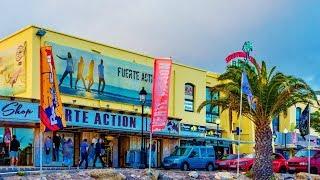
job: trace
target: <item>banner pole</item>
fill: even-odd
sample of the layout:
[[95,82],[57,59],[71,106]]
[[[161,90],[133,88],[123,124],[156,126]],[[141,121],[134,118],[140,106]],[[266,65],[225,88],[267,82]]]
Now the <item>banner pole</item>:
[[239,177],[239,170],[240,154],[240,140],[241,128],[242,112],[242,106],[243,90],[242,86],[243,80],[243,72],[241,75],[241,90],[240,94],[241,92],[240,97],[240,115],[238,123],[239,132],[237,133],[239,133],[238,136],[238,141],[237,156],[237,177]]
[[311,147],[310,142],[310,133],[311,135],[310,130],[310,105],[308,108],[308,176],[310,180],[310,158],[311,154],[310,149],[311,148],[310,145]]
[[40,147],[40,154],[39,152],[40,156],[40,159],[39,157],[40,161],[40,180],[42,178],[43,170],[43,160],[41,159],[43,159],[42,155],[43,157],[42,147],[43,141],[42,143],[43,139],[43,132],[41,131],[41,127],[40,130],[40,137],[39,135],[40,140],[39,141],[40,145],[39,149]]
[[152,146],[152,133],[150,128],[150,135],[149,150],[149,166],[148,171],[150,175],[151,173],[151,160],[152,156],[151,158]]

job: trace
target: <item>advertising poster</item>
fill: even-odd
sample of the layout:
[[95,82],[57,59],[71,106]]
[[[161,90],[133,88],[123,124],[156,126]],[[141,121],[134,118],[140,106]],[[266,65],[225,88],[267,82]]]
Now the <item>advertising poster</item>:
[[166,126],[168,121],[168,114],[169,94],[169,90],[170,78],[172,62],[171,59],[155,59],[154,66],[154,76],[152,104],[151,123],[151,132],[159,131],[163,130]]
[[26,88],[26,71],[25,67],[26,55],[26,42],[23,42],[7,49],[3,50],[0,51],[0,95],[3,96],[10,96],[21,93],[25,92]]
[[66,126],[65,116],[64,115],[62,103],[58,86],[57,78],[55,70],[55,65],[51,47],[47,46],[48,47],[42,47],[41,50],[40,69],[41,73],[40,80],[41,84],[40,89],[41,87],[40,94],[40,117],[42,126],[42,130],[51,131],[56,131]]
[[146,105],[151,106],[151,87],[153,78],[152,75],[152,67],[134,63],[133,59],[131,60],[123,60],[103,55],[93,52],[86,51],[70,47],[60,45],[50,42],[46,42],[52,47],[56,65],[56,70],[61,93],[73,96],[78,96],[86,98],[113,101],[139,105],[139,93],[143,86],[148,94],[146,98]]

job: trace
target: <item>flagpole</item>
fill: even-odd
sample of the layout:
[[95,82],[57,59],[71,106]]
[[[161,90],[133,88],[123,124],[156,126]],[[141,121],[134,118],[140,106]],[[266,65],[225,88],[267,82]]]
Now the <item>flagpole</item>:
[[240,90],[241,88],[240,95],[240,116],[238,122],[238,126],[239,130],[238,135],[238,140],[237,159],[237,177],[239,177],[239,172],[240,154],[240,142],[241,126],[242,116],[243,94],[243,72],[247,63],[249,56],[250,51],[252,51],[252,47],[251,42],[247,41],[248,42],[245,42],[242,48],[242,50],[246,53],[245,62],[242,67],[241,78],[241,83]]
[[238,141],[237,156],[237,177],[239,177],[239,170],[240,154],[240,136],[241,128],[242,112],[242,105],[243,91],[242,87],[243,79],[243,73],[241,73],[241,85],[240,100],[240,115],[238,123],[239,132],[238,133]]
[[151,125],[150,128],[150,135],[149,150],[149,166],[148,171],[150,175],[151,173],[151,158],[152,146],[151,142],[152,144],[152,138]]
[[43,154],[42,147],[43,141],[42,143],[43,139],[43,134],[40,126],[40,137],[39,135],[40,141],[39,139],[40,147],[40,154],[39,152],[40,156],[40,159],[39,157],[40,161],[40,180],[42,178],[43,170],[43,159],[42,161],[43,157],[42,158]]
[[311,154],[310,149],[311,148],[310,145],[310,133],[311,135],[310,130],[310,107],[308,104],[308,176],[310,180],[310,158]]

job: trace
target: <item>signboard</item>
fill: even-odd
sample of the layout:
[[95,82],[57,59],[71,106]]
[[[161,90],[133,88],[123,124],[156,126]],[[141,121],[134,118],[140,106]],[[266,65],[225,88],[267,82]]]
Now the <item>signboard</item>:
[[39,118],[38,111],[39,105],[35,103],[20,102],[16,101],[12,101],[0,100],[0,120],[3,121],[9,121],[22,122],[28,122],[39,123]]
[[184,136],[201,137],[205,137],[206,133],[206,127],[204,126],[199,126],[187,124],[180,124],[181,126],[181,130],[180,135]]
[[151,132],[160,131],[165,128],[168,121],[168,113],[169,95],[170,73],[171,75],[172,60],[170,59],[155,59],[154,66],[154,78],[152,99],[151,128]]
[[[242,66],[244,61],[247,56],[247,54],[245,52],[241,51],[236,51],[238,52],[234,52],[228,55],[225,60],[227,64],[231,65],[232,66]],[[251,56],[249,56],[248,61],[251,68],[255,70],[255,66],[254,65],[256,62],[255,58]]]
[[[64,112],[68,127],[69,126],[89,127],[91,128],[104,129],[141,132],[141,116],[130,115],[100,111],[82,109],[74,108],[64,107]],[[0,100],[0,121],[9,121],[27,123],[39,123],[40,118],[39,111],[39,106],[37,103],[33,103],[14,101]],[[165,128],[158,133],[165,134],[179,134],[179,121],[169,120]],[[147,122],[147,126],[146,131],[150,131],[150,118],[144,118],[144,121]]]
[[26,42],[22,42],[13,47],[3,50],[0,51],[0,95],[3,96],[11,96],[16,94],[25,92],[26,88],[26,69],[25,71],[26,63],[25,65],[26,57]]
[[139,91],[144,87],[148,94],[146,98],[146,105],[151,106],[151,88],[153,77],[152,67],[147,66],[135,63],[131,60],[123,60],[99,54],[100,53],[91,52],[57,44],[52,42],[47,42],[48,45],[52,46],[56,65],[56,70],[59,81],[60,93],[94,99],[107,100],[139,105]]

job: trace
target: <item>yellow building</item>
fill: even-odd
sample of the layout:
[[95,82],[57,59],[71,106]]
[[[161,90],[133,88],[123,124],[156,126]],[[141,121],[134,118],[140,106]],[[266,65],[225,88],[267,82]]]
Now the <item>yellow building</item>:
[[[40,46],[52,46],[57,74],[61,85],[60,90],[68,126],[64,130],[56,132],[46,132],[43,141],[50,151],[43,153],[45,166],[62,166],[62,141],[70,139],[74,146],[72,163],[76,165],[79,159],[79,146],[82,139],[87,139],[92,142],[99,138],[104,140],[106,153],[104,159],[109,166],[118,167],[133,166],[132,158],[138,158],[134,155],[141,147],[145,150],[149,148],[148,125],[150,114],[152,75],[154,57],[130,51],[73,36],[34,26],[30,26],[0,40],[0,114],[0,133],[5,140],[9,135],[16,134],[21,143],[20,165],[39,165],[40,154],[39,127],[39,116],[38,107],[40,95]],[[211,113],[205,108],[199,114],[196,109],[205,99],[217,98],[220,94],[210,94],[208,89],[217,83],[218,74],[174,62],[171,75],[168,125],[163,131],[155,133],[152,148],[155,152],[153,166],[160,166],[161,160],[172,152],[177,145],[185,145],[204,144],[214,146],[216,151],[222,153],[235,153],[237,148],[235,144],[237,137],[232,132],[237,127],[238,121],[234,112],[230,118],[228,111],[223,112],[216,106]],[[240,152],[245,153],[253,153],[254,127],[249,120],[244,118],[241,123],[242,128]],[[148,92],[143,115],[141,103],[139,99],[139,92],[143,87]],[[3,142],[2,149],[8,149],[8,145]],[[141,131],[144,131],[143,142],[141,144]],[[7,160],[0,165],[8,165]],[[9,158],[5,154],[3,158]],[[100,64],[104,66],[101,70]]]

